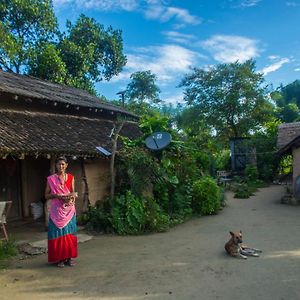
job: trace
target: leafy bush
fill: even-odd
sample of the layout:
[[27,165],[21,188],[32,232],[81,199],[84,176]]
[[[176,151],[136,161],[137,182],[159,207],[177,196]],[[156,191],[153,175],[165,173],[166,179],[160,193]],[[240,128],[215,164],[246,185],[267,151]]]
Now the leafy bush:
[[145,231],[156,232],[163,232],[168,230],[170,225],[170,217],[162,211],[160,207],[155,201],[153,198],[147,198],[145,202],[146,214]]
[[109,218],[110,214],[109,211],[108,202],[98,201],[97,201],[95,206],[94,207],[90,206],[87,212],[81,215],[80,220],[79,220],[85,227],[88,230],[100,232],[109,232],[111,228],[110,220]]
[[220,189],[213,178],[209,176],[206,176],[194,182],[193,187],[193,194],[192,207],[194,212],[199,213],[203,215],[207,215],[217,213],[221,206],[221,196]]
[[136,196],[130,191],[127,191],[125,195],[121,195],[115,198],[112,205],[111,214],[110,219],[112,226],[117,233],[122,235],[131,234],[136,234],[142,232],[145,226],[146,222],[146,217],[145,206],[142,200]]
[[247,183],[239,183],[235,186],[234,193],[235,191],[234,197],[237,198],[249,198],[252,194]]
[[258,178],[258,171],[256,166],[254,165],[247,165],[245,169],[245,173],[247,180],[248,181],[253,182],[257,180]]

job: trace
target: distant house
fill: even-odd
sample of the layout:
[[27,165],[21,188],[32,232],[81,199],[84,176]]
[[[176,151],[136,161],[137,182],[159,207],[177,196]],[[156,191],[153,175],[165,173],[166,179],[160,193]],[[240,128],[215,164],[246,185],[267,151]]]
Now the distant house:
[[278,150],[277,154],[281,157],[285,155],[292,155],[293,159],[292,168],[293,166],[292,183],[291,181],[293,195],[297,201],[300,201],[300,122],[296,122],[292,123],[279,124],[278,129],[277,146],[279,150]]
[[30,217],[30,204],[43,198],[47,176],[54,171],[54,161],[57,156],[64,155],[69,158],[69,171],[75,175],[76,183],[76,188],[80,196],[76,204],[78,213],[82,212],[88,203],[94,204],[98,200],[102,200],[109,192],[109,155],[112,145],[112,135],[118,119],[127,119],[120,134],[134,139],[140,134],[137,124],[137,116],[119,107],[105,102],[83,90],[43,81],[32,77],[0,71],[0,201],[13,200],[11,216],[17,219]]

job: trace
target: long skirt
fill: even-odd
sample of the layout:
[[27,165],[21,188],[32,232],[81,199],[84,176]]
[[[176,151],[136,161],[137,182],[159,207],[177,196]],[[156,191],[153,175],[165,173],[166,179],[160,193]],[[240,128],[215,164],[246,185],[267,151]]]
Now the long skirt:
[[77,235],[76,237],[77,230],[77,226],[76,217],[75,213],[71,220],[65,227],[61,229],[57,228],[51,219],[49,219],[48,230],[48,262],[53,263],[68,259],[69,258],[74,258],[78,256],[77,241]]

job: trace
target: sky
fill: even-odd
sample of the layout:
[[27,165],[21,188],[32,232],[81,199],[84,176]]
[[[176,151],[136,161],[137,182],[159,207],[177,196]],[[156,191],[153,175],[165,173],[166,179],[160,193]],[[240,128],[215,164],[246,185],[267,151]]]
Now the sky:
[[130,76],[133,72],[150,70],[157,78],[156,83],[161,90],[160,97],[164,102],[174,104],[183,102],[183,89],[178,86],[185,75],[191,72],[190,67],[205,68],[218,64],[238,61],[242,63],[251,58],[256,61],[256,70],[263,73],[267,84],[276,89],[281,84],[286,85],[300,78],[300,0],[126,0],[53,0],[54,8],[61,30],[64,30],[67,19],[74,23],[80,14],[84,14],[95,19],[106,28],[111,25],[115,29],[120,29],[122,33],[124,53],[127,57],[127,63],[120,74],[112,78],[109,82],[103,81],[96,84],[97,92],[109,99],[119,99],[116,93],[124,90],[130,81]]

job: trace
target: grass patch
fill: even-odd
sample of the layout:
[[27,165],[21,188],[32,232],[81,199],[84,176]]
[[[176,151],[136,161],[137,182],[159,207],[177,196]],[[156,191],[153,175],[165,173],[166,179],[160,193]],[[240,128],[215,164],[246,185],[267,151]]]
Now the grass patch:
[[3,268],[7,267],[7,266],[9,263],[9,259],[10,259],[18,254],[17,248],[15,242],[10,240],[11,241],[0,241],[0,269]]

